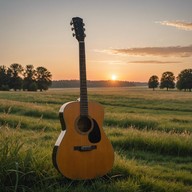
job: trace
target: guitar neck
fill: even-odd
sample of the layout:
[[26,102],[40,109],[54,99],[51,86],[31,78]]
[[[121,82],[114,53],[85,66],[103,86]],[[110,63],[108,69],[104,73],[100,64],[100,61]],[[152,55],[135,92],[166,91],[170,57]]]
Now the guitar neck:
[[88,104],[87,87],[86,70],[86,64],[85,49],[85,45],[84,41],[80,41],[79,44],[79,63],[80,67],[79,65],[80,73],[80,115],[83,116],[88,116]]

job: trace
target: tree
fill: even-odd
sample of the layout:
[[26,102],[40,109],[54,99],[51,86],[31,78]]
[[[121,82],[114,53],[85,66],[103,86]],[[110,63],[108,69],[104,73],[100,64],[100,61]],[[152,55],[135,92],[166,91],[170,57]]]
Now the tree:
[[178,76],[177,78],[177,82],[176,86],[179,90],[183,90],[184,88],[185,92],[187,90],[191,91],[192,87],[192,69],[186,69],[182,71],[181,71]]
[[52,81],[51,82],[52,75],[46,68],[42,67],[37,67],[36,72],[37,73],[36,80],[38,88],[39,90],[40,88],[40,91],[44,90],[48,90],[48,87],[51,85]]
[[174,80],[175,82],[175,77],[173,73],[168,71],[166,73],[165,71],[162,75],[160,84],[160,88],[167,88],[167,90],[168,92],[168,89],[172,89],[175,88],[175,84]]
[[159,84],[159,80],[158,76],[154,75],[152,76],[151,76],[148,82],[148,86],[149,88],[153,88],[153,92],[155,88],[157,88]]
[[17,89],[21,90],[23,81],[21,77],[22,76],[23,68],[20,64],[14,63],[15,64],[11,64],[11,65],[7,72],[11,77],[9,85],[10,88],[15,90],[16,91]]
[[33,65],[26,65],[26,68],[24,73],[23,86],[23,90],[33,91],[37,91],[36,76],[36,70],[35,70]]
[[10,76],[8,75],[7,70],[5,66],[0,66],[0,90],[4,90],[5,91],[9,90],[9,88]]

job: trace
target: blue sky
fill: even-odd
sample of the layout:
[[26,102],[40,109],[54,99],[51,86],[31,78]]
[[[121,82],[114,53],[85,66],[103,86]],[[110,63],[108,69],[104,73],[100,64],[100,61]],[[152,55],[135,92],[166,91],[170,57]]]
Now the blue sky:
[[188,0],[105,0],[92,1],[94,0],[30,0],[0,0],[0,65],[8,66],[13,63],[19,63],[24,66],[32,63],[35,67],[40,66],[44,66],[53,73],[53,79],[79,79],[78,46],[78,42],[72,36],[71,26],[69,24],[72,17],[78,16],[83,18],[86,30],[86,37],[85,41],[86,45],[87,73],[88,79],[94,80],[105,79],[109,79],[115,74],[119,80],[140,81],[147,81],[151,75],[157,75],[160,77],[163,72],[168,71],[173,71],[176,77],[180,71],[187,68],[192,68],[192,19],[191,15],[192,1]]

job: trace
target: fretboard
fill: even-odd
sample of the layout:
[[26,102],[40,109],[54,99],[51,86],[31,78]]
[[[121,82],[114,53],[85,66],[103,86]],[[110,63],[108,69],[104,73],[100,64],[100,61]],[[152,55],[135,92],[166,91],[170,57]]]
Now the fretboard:
[[80,67],[79,65],[80,73],[80,115],[83,116],[88,116],[88,103],[87,88],[86,71],[86,64],[85,49],[85,45],[84,41],[80,41],[79,44],[79,63]]

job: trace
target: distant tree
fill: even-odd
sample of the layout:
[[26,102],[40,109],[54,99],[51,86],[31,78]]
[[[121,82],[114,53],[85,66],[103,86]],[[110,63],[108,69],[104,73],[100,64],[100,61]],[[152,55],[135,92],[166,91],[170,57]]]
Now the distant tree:
[[0,66],[0,86],[7,83],[5,80],[6,78],[7,73],[6,75],[7,71],[5,66]]
[[4,66],[0,66],[0,90],[4,90],[5,91],[9,90],[9,86],[10,78],[8,74],[7,73],[7,68]]
[[10,67],[9,67],[7,72],[10,76],[10,81],[9,85],[10,89],[14,89],[16,91],[17,89],[21,90],[23,81],[21,77],[22,76],[23,68],[20,64],[14,63],[15,64],[11,64]]
[[153,88],[153,90],[158,87],[159,83],[159,79],[158,76],[154,75],[152,76],[151,76],[148,82],[148,86],[149,88]]
[[26,65],[26,68],[23,75],[24,75],[23,84],[23,90],[33,91],[37,91],[36,75],[36,70],[35,70],[33,65]]
[[46,68],[42,67],[37,67],[36,72],[37,73],[36,80],[38,88],[40,91],[44,90],[48,90],[49,86],[51,86],[52,80],[51,82],[52,75]]
[[163,88],[161,89],[166,88],[167,88],[167,90],[168,92],[168,89],[171,89],[175,88],[175,84],[174,80],[175,82],[175,77],[173,73],[168,71],[166,73],[165,71],[162,75],[160,84],[160,88]]
[[187,90],[191,91],[192,87],[192,69],[186,69],[182,71],[181,71],[178,76],[177,78],[177,82],[176,86],[179,90],[183,90],[184,88],[185,92]]
[[37,91],[38,87],[36,82],[35,81],[31,83],[28,88],[28,91]]

